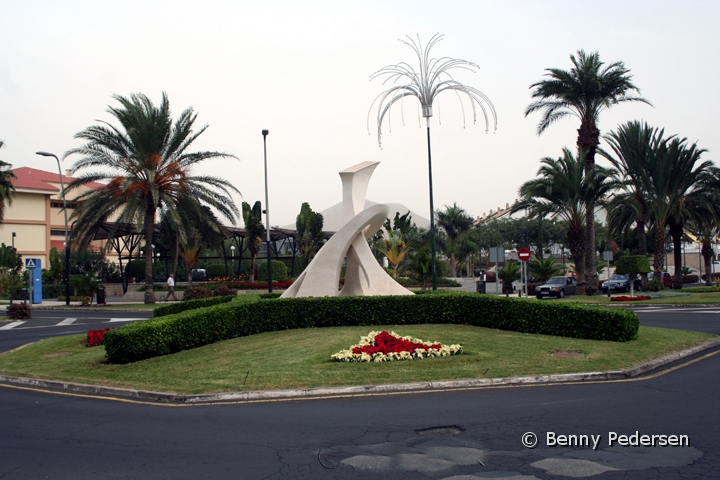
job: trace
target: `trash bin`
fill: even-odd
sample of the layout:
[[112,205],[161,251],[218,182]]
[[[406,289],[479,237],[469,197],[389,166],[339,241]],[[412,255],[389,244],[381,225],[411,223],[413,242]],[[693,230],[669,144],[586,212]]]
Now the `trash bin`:
[[102,285],[100,285],[97,290],[96,292],[96,296],[97,302],[98,305],[107,303],[106,302],[105,297],[105,287]]
[[476,283],[476,292],[479,293],[485,294],[486,292],[486,282],[482,280],[478,280]]

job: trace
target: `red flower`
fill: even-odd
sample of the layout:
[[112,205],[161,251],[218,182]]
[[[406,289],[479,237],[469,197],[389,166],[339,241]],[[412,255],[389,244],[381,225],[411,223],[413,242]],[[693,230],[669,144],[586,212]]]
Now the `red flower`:
[[357,354],[365,353],[371,356],[379,352],[385,355],[392,353],[399,353],[405,351],[412,353],[417,349],[421,349],[426,352],[430,349],[441,349],[441,344],[435,344],[428,346],[421,343],[416,343],[396,337],[385,331],[376,335],[373,344],[353,348],[352,353]]
[[104,333],[111,329],[109,328],[98,330],[89,330],[87,334],[87,347],[92,347],[102,345],[104,341]]

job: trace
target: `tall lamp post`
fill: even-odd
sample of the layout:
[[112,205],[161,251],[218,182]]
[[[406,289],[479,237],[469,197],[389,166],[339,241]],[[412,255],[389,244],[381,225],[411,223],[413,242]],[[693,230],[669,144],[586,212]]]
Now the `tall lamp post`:
[[264,155],[265,186],[265,210],[266,218],[267,264],[268,292],[272,294],[272,272],[270,248],[271,242],[269,214],[268,178],[267,159],[266,138],[269,133],[268,129],[263,129],[262,132],[263,137]]
[[16,232],[12,232],[12,247],[13,251],[15,248],[14,242],[15,243]]
[[57,161],[61,186],[61,194],[63,201],[64,224],[65,234],[65,264],[64,275],[65,291],[66,305],[70,306],[70,286],[69,281],[70,259],[70,249],[68,228],[67,207],[66,203],[64,181],[59,159],[55,154],[42,151],[38,151],[36,154],[47,157],[54,157]]

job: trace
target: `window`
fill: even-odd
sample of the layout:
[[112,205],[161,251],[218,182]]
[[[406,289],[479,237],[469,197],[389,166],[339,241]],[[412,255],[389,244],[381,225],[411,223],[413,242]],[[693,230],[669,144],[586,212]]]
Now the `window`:
[[[61,202],[51,201],[50,204],[51,208],[58,208],[62,209],[63,207],[63,202]],[[78,207],[77,203],[68,203],[67,206],[68,209],[73,209]]]
[[64,238],[65,232],[64,230],[51,230],[50,233],[51,236],[63,236]]

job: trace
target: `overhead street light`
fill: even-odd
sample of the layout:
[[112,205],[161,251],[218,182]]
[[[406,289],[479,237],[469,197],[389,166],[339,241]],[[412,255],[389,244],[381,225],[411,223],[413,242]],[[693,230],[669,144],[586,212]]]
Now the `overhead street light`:
[[36,154],[47,157],[54,157],[57,161],[61,186],[61,194],[63,201],[64,224],[65,232],[65,267],[64,275],[65,291],[66,305],[70,306],[70,286],[69,281],[70,259],[70,248],[68,228],[67,207],[66,203],[64,181],[59,158],[55,154],[42,151],[38,151]]
[[270,248],[271,242],[269,214],[268,182],[267,155],[266,142],[266,138],[269,133],[267,129],[262,130],[264,150],[264,159],[265,181],[265,197],[266,231],[267,253],[267,268],[268,292],[272,294],[272,272]]

